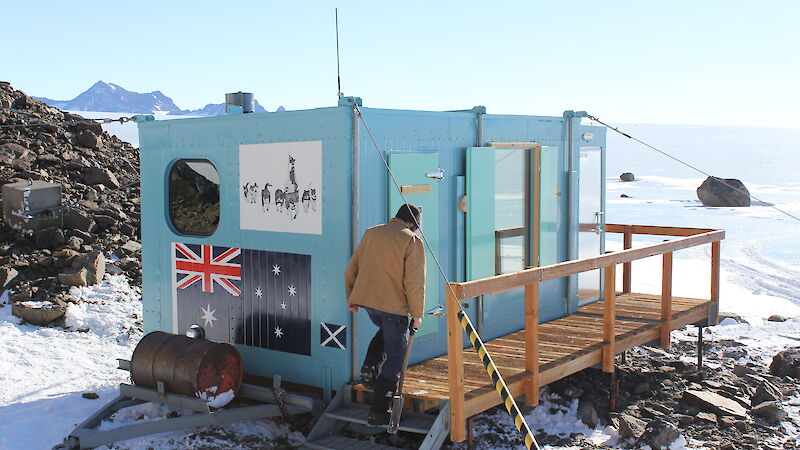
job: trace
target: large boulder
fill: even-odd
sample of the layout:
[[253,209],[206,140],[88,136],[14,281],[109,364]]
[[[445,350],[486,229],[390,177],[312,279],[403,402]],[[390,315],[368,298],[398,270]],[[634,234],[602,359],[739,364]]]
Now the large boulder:
[[729,415],[741,419],[747,418],[747,411],[739,402],[722,396],[716,393],[708,391],[690,390],[684,391],[683,399],[688,403],[696,406],[704,411],[711,412],[721,415]]
[[618,434],[624,439],[635,439],[642,435],[647,425],[647,423],[631,415],[622,413],[619,417]]
[[88,286],[87,277],[88,272],[85,268],[81,268],[77,270],[72,270],[65,272],[59,273],[58,276],[59,282],[65,285],[70,286]]
[[769,373],[778,376],[788,376],[796,379],[800,379],[800,347],[795,347],[783,351],[777,354],[772,361],[769,368]]
[[105,275],[106,261],[104,256],[98,249],[87,254],[76,257],[71,264],[73,269],[86,269],[86,283],[89,285],[93,285],[102,281]]
[[61,305],[50,301],[32,300],[19,302],[12,304],[12,314],[22,319],[28,323],[40,326],[45,326],[64,316],[66,309]]
[[77,138],[77,142],[81,145],[88,148],[95,149],[99,148],[101,144],[100,137],[99,139],[98,135],[88,130],[84,130],[78,134]]
[[0,268],[0,293],[2,293],[6,288],[18,275],[18,271],[11,267],[5,266]]
[[667,449],[671,448],[671,445],[682,436],[675,425],[666,421],[657,419],[648,423],[643,433],[636,442],[638,448],[648,445],[653,450]]
[[630,182],[635,180],[635,177],[633,173],[629,172],[625,172],[620,175],[620,180],[624,182]]
[[88,214],[80,210],[72,208],[68,208],[65,212],[63,218],[63,224],[66,229],[78,230],[87,233],[91,233],[97,229],[97,224]]
[[84,182],[88,185],[102,184],[109,188],[115,189],[120,187],[120,184],[114,174],[108,169],[93,167],[89,167],[84,174]]
[[38,248],[55,248],[63,246],[65,242],[65,238],[61,229],[57,228],[46,228],[48,229],[41,230],[36,233],[34,239]]
[[697,189],[697,196],[704,206],[715,207],[750,207],[751,201],[749,192],[742,182],[737,179],[723,179],[709,176]]
[[763,418],[772,425],[778,425],[787,415],[786,411],[783,410],[778,402],[770,401],[756,405],[751,411],[754,416]]

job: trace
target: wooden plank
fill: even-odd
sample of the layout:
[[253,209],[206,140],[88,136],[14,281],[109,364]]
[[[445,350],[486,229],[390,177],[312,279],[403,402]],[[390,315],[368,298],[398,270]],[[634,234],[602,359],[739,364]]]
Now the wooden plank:
[[539,282],[597,269],[608,266],[627,262],[708,243],[724,239],[725,233],[722,229],[693,236],[681,238],[640,248],[624,250],[603,255],[596,257],[565,262],[536,268],[532,268],[512,273],[457,284],[461,287],[460,298],[464,299],[486,294],[500,292],[519,287],[528,283]]
[[[623,284],[622,293],[630,293],[632,289],[632,262],[627,262],[623,264]],[[626,250],[632,248],[633,225],[624,225],[623,248]]]
[[690,236],[713,231],[715,230],[713,229],[682,227],[652,226],[646,225],[606,224],[606,231],[613,233],[624,233],[627,227],[631,227],[632,233],[635,234],[651,235],[670,236]]
[[604,342],[602,368],[604,372],[614,372],[615,342],[616,337],[615,328],[615,266],[612,265],[605,268],[604,273],[604,290],[603,341]]
[[531,265],[535,267],[540,266],[540,241],[541,235],[540,231],[541,225],[541,146],[537,145],[533,150],[533,172],[534,176],[533,187],[533,215],[532,220],[533,254],[531,258]]
[[539,401],[539,335],[538,331],[539,315],[539,287],[538,283],[533,283],[525,286],[525,331],[524,335],[525,343],[525,369],[527,373],[527,377],[525,385],[525,402],[527,406],[533,406],[538,405]]
[[463,331],[457,315],[460,310],[459,299],[454,295],[458,295],[458,286],[454,286],[454,283],[450,283],[446,292],[446,308],[448,332],[448,365],[451,421],[451,439],[454,443],[466,440],[466,418],[464,414],[464,375],[463,352]]
[[720,276],[721,244],[718,240],[711,243],[711,277],[710,296],[711,303],[709,317],[710,325],[716,325],[719,321]]
[[662,274],[661,314],[660,319],[662,323],[660,340],[661,348],[670,348],[670,336],[672,328],[672,285],[673,253],[670,252],[663,255]]

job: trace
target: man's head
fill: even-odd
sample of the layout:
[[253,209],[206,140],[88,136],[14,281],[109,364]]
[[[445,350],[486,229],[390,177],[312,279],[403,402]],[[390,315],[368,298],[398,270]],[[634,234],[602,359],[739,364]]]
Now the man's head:
[[410,203],[406,203],[399,208],[395,216],[395,218],[399,219],[409,224],[410,231],[416,231],[417,225],[420,221],[421,217],[421,213],[420,209],[416,206]]

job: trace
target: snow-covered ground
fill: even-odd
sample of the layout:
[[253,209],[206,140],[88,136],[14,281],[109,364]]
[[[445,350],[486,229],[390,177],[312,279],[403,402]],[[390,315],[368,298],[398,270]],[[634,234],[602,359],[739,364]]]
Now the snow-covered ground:
[[[768,365],[774,353],[797,344],[800,339],[800,256],[800,223],[760,202],[749,208],[703,208],[694,192],[705,177],[611,132],[608,141],[607,212],[608,222],[701,227],[726,229],[727,237],[722,246],[721,310],[739,313],[749,324],[724,323],[709,330],[710,338],[732,338],[747,345],[750,359]],[[101,285],[73,291],[91,302],[68,308],[68,330],[21,325],[11,314],[9,305],[0,308],[0,449],[46,449],[60,442],[74,426],[116,395],[116,386],[128,378],[127,372],[116,369],[116,358],[129,358],[141,334],[135,322],[141,317],[140,293],[119,276],[109,276]],[[800,130],[652,125],[622,126],[623,130],[717,176],[742,179],[752,194],[796,216],[800,216],[800,183],[794,173],[800,165],[800,154],[793,148],[800,139]],[[303,438],[282,425],[266,420],[242,423],[225,427],[225,433],[211,432],[200,435],[192,431],[168,433],[124,442],[121,448],[233,447],[231,435],[266,440],[279,439],[287,445],[296,444]],[[575,407],[557,407],[547,400],[528,414],[529,421],[550,434],[583,433],[597,444],[615,445],[617,438],[612,429],[589,429],[576,418]],[[703,247],[676,252],[674,263],[674,295],[703,297],[708,295],[710,268],[709,248]],[[653,258],[634,263],[633,288],[640,292],[660,292],[660,259]],[[166,415],[165,409],[145,404],[134,411],[121,412],[118,421]],[[694,340],[693,329],[674,333],[674,340]],[[619,173],[631,171],[638,180],[627,184],[618,180]],[[621,236],[609,235],[608,249],[621,249]],[[790,318],[786,323],[766,322],[766,318],[776,313]],[[508,420],[503,413],[489,413],[486,418],[503,424]],[[87,400],[80,394],[91,391],[100,395],[100,400]],[[792,416],[800,420],[798,407],[790,408]],[[642,245],[655,241],[640,238],[635,244]]]

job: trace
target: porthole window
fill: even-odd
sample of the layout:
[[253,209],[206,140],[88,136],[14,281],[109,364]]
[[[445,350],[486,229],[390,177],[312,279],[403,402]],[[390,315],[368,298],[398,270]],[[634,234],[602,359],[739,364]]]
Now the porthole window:
[[177,231],[182,234],[207,236],[212,234],[216,229],[218,225],[220,214],[219,176],[215,167],[209,160],[191,159],[178,160],[171,168],[169,175],[169,214],[172,224]]

